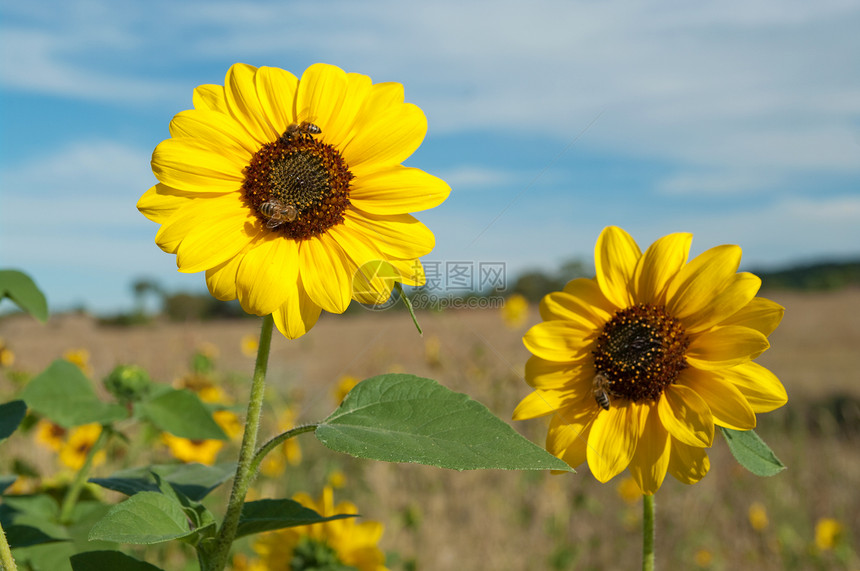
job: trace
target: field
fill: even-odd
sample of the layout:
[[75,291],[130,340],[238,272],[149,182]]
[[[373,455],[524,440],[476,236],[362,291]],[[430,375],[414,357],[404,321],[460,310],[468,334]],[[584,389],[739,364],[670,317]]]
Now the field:
[[[860,325],[860,289],[821,294],[774,292],[768,296],[787,307],[785,321],[771,337],[772,348],[758,360],[777,374],[788,389],[788,406],[759,418],[758,431],[788,468],[774,478],[762,479],[741,470],[719,438],[711,451],[712,470],[700,484],[686,487],[669,477],[657,495],[657,554],[659,567],[689,569],[859,569],[857,549],[860,529]],[[261,497],[284,497],[304,489],[316,497],[326,473],[336,467],[347,475],[347,484],[335,497],[357,503],[363,517],[386,524],[381,547],[390,554],[390,569],[527,570],[637,568],[641,551],[641,502],[623,495],[624,474],[605,485],[595,481],[583,465],[575,475],[489,471],[460,473],[413,465],[396,465],[358,461],[328,452],[308,434],[301,437],[304,461],[279,479],[262,479],[257,486]],[[289,400],[296,405],[299,423],[320,419],[336,406],[331,393],[344,375],[362,378],[396,370],[432,378],[485,404],[497,415],[507,420],[517,402],[529,392],[521,374],[528,355],[521,342],[522,332],[539,320],[536,309],[520,329],[507,329],[497,311],[464,310],[418,314],[425,333],[420,338],[406,313],[393,311],[324,317],[310,334],[294,342],[275,336],[270,364],[266,433],[273,434],[276,409]],[[257,335],[257,320],[199,323],[160,323],[128,328],[104,327],[85,315],[58,315],[46,327],[20,315],[0,320],[0,335],[17,355],[11,370],[36,374],[69,349],[88,349],[94,378],[99,380],[117,364],[142,364],[157,381],[170,383],[187,373],[191,356],[202,347],[215,348],[217,368],[237,402],[246,399],[245,384],[254,360],[241,352],[241,339]],[[29,454],[34,465],[50,466],[50,455],[15,441],[17,434],[4,447],[0,473],[10,472],[10,455]],[[843,530],[834,550],[822,550],[815,545],[815,525],[820,518],[835,518]],[[515,427],[534,441],[542,444],[546,429],[542,420],[516,423]],[[0,378],[0,403],[11,399],[16,386],[8,374]],[[763,509],[768,520],[754,528],[749,514],[752,506]],[[221,496],[213,496],[212,509],[220,514]],[[97,469],[96,475],[109,475],[111,462]],[[231,461],[233,451],[228,448],[218,460]]]

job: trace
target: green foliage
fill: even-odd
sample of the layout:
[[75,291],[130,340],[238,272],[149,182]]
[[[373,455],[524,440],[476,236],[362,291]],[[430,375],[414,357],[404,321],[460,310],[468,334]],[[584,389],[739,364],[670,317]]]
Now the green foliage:
[[152,544],[186,537],[195,533],[194,529],[190,528],[187,513],[179,502],[159,492],[140,492],[111,508],[105,516],[93,526],[88,537],[92,540],[102,540],[120,543],[143,544]]
[[244,503],[237,531],[236,538],[263,532],[297,526],[306,525],[347,518],[355,517],[359,514],[340,514],[328,517],[324,517],[312,510],[303,506],[297,502],[287,499],[266,499]]
[[847,261],[843,262],[829,262],[790,267],[782,270],[770,271],[752,271],[762,279],[762,289],[782,289],[810,291],[834,290],[850,286],[860,286],[860,261]]
[[12,434],[17,428],[26,415],[26,406],[24,402],[20,400],[16,400],[4,404],[0,404],[0,441],[4,440]]
[[159,567],[141,561],[117,551],[90,551],[73,555],[70,560],[73,571],[161,571]]
[[160,489],[154,478],[156,476],[190,499],[200,501],[235,473],[235,465],[210,466],[194,463],[189,464],[155,465],[119,471],[107,478],[93,478],[88,481],[102,487],[130,496],[143,491],[156,491]]
[[516,280],[510,292],[522,295],[531,302],[537,303],[548,293],[562,290],[565,284],[574,278],[586,277],[591,274],[583,262],[576,260],[566,261],[557,271],[548,273],[538,270],[522,273]]
[[506,423],[496,417],[483,405],[462,394],[451,391],[432,380],[406,374],[386,374],[368,379],[355,386],[337,410],[317,427],[315,434],[326,447],[358,457],[393,462],[417,463],[458,470],[491,469],[526,470],[572,470],[567,464],[524,438]]
[[4,298],[8,298],[26,312],[43,323],[47,321],[48,311],[46,299],[43,293],[29,276],[17,270],[0,270],[0,302]]
[[78,367],[67,361],[60,359],[53,362],[48,368],[35,378],[21,391],[20,396],[30,408],[61,426],[67,428],[96,422],[102,424],[107,424],[127,417],[128,413],[124,406],[101,402],[93,390],[91,381],[84,375]]
[[105,387],[119,402],[123,404],[135,402],[142,400],[149,394],[152,387],[152,382],[147,372],[141,367],[131,365],[119,365],[102,381]]
[[227,436],[221,428],[214,420],[209,410],[202,402],[197,395],[188,390],[167,389],[160,392],[155,396],[135,405],[136,414],[149,421],[158,428],[179,437],[198,440],[210,439],[227,440]]
[[741,431],[720,427],[721,431],[727,442],[732,453],[739,463],[755,475],[766,477],[775,475],[786,468],[770,449],[753,430]]

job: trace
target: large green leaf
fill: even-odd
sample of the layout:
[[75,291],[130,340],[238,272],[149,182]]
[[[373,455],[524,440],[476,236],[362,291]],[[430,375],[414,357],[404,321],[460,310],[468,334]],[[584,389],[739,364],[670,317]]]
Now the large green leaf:
[[227,440],[227,436],[213,418],[209,410],[200,400],[198,396],[190,391],[172,389],[137,404],[136,409],[140,415],[147,419],[160,429],[179,437],[195,440],[204,440],[208,439]]
[[766,444],[753,430],[739,431],[721,427],[721,431],[727,442],[732,453],[738,462],[755,475],[766,477],[775,475],[786,468]]
[[213,490],[235,474],[235,464],[208,466],[196,463],[186,464],[156,465],[119,471],[106,478],[91,478],[89,481],[105,488],[125,494],[130,496],[142,491],[158,491],[159,489],[152,477],[152,473],[157,474],[171,485],[175,489],[194,501],[200,501]]
[[128,417],[126,409],[120,405],[105,403],[99,400],[95,393],[91,382],[77,366],[65,360],[57,359],[48,368],[29,382],[19,396],[26,402],[27,406],[59,425],[67,428],[92,423],[107,424]]
[[90,540],[101,540],[121,543],[144,544],[152,544],[182,538],[196,532],[190,528],[188,519],[180,503],[158,492],[140,492],[115,506],[99,521],[92,528],[89,535]]
[[328,517],[324,517],[312,510],[303,506],[297,502],[287,499],[266,499],[245,503],[243,506],[236,537],[241,537],[252,534],[284,528],[318,523],[357,516],[359,514],[340,514]]
[[337,410],[318,426],[315,432],[318,439],[329,448],[358,457],[394,462],[417,463],[458,470],[479,469],[540,470],[547,469],[572,471],[568,465],[523,437],[505,422],[496,417],[483,405],[462,394],[453,392],[432,380],[406,374],[389,374],[368,379],[355,386]]
[[46,298],[42,292],[31,278],[22,272],[15,270],[0,270],[0,301],[5,297],[9,298],[23,310],[42,322],[47,321],[48,313]]
[[73,555],[70,560],[73,571],[162,571],[158,567],[134,558],[117,551],[91,551]]
[[17,400],[6,403],[0,404],[0,441],[10,436],[16,429],[26,414],[26,404],[20,400]]

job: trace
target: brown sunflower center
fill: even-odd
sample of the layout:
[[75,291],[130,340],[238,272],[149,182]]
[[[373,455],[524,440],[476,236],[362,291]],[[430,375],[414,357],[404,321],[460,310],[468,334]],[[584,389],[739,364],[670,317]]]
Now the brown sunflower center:
[[596,372],[607,379],[607,390],[611,395],[633,401],[656,400],[667,386],[675,381],[681,371],[687,367],[685,353],[690,342],[679,321],[666,313],[665,308],[641,304],[617,312],[605,326],[597,341],[597,349],[593,352]]
[[339,152],[333,147],[315,139],[310,133],[289,130],[276,141],[265,145],[254,155],[249,164],[243,171],[245,178],[242,188],[246,205],[251,208],[269,230],[300,241],[321,234],[330,228],[343,222],[343,213],[350,204],[349,198],[350,182],[353,176]]

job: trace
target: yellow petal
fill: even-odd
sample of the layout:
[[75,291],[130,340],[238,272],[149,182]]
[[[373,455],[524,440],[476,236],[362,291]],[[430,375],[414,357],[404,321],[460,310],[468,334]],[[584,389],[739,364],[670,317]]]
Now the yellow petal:
[[211,295],[217,299],[223,301],[229,301],[237,298],[238,294],[237,292],[236,279],[238,268],[242,260],[241,254],[239,254],[216,267],[206,270],[206,282]]
[[255,141],[261,145],[276,140],[281,134],[268,120],[266,113],[257,93],[255,75],[258,68],[242,63],[238,63],[231,66],[226,75],[224,89],[226,100],[230,113]]
[[439,205],[447,198],[451,190],[446,182],[417,168],[411,168],[400,165],[394,165],[365,175],[354,180],[350,193],[350,201],[356,208],[372,214],[387,215],[422,211]]
[[666,292],[668,314],[680,319],[686,318],[704,310],[713,299],[722,289],[737,270],[741,259],[741,248],[735,245],[723,245],[706,250],[681,269],[669,283]]
[[390,259],[386,261],[393,266],[397,270],[400,275],[400,282],[405,285],[416,286],[416,287],[425,285],[426,281],[426,277],[425,272],[420,260],[398,260]]
[[689,446],[672,439],[671,446],[671,455],[668,470],[671,475],[681,482],[687,484],[693,484],[701,480],[707,473],[710,467],[710,463],[705,449],[699,447]]
[[283,134],[289,125],[297,122],[295,111],[296,92],[298,87],[298,79],[290,72],[279,68],[271,67],[261,67],[257,69],[254,79],[256,91],[262,111],[267,118],[268,122],[278,134]]
[[260,224],[251,211],[242,204],[238,194],[234,193],[210,198],[193,200],[183,207],[163,225],[156,236],[156,243],[163,248],[168,244],[181,240],[177,250],[177,266],[181,272],[192,273],[216,267],[231,258],[252,242],[260,231]]
[[229,116],[229,111],[226,102],[223,85],[205,84],[194,89],[193,96],[193,105],[195,109],[201,109],[215,111]]
[[347,73],[346,91],[339,107],[334,110],[337,114],[333,114],[322,135],[324,142],[339,149],[344,147],[356,132],[356,125],[363,107],[372,90],[371,79],[365,75],[354,73]]
[[401,279],[398,270],[386,261],[377,259],[361,265],[353,277],[353,285],[352,298],[361,303],[375,305],[383,304],[390,299],[396,283]]
[[388,216],[382,216],[362,212],[356,209],[352,208],[347,211],[344,221],[345,228],[374,243],[377,248],[388,257],[401,259],[412,260],[422,257],[431,251],[435,244],[435,238],[432,232],[422,223],[409,214],[403,214]]
[[344,313],[351,299],[352,287],[353,264],[331,237],[324,234],[301,241],[299,245],[299,259],[300,279],[308,295],[315,303],[330,313]]
[[565,388],[578,392],[589,391],[595,373],[593,366],[576,365],[566,362],[555,362],[542,359],[536,356],[531,356],[527,361],[525,367],[525,380],[532,387],[538,389],[560,389]]
[[675,233],[663,237],[654,242],[642,256],[636,266],[633,279],[634,299],[635,303],[648,303],[654,305],[665,305],[665,291],[669,282],[686,264],[692,239],[692,234],[686,233]]
[[137,209],[149,219],[157,223],[162,224],[168,220],[171,216],[193,198],[186,193],[181,193],[177,192],[163,184],[159,183],[148,190],[139,200],[137,204]]
[[321,312],[320,306],[314,303],[304,290],[300,282],[297,286],[297,295],[289,297],[284,304],[273,313],[274,322],[278,330],[286,337],[290,339],[295,339],[307,333],[316,323]]
[[422,110],[415,105],[405,103],[392,106],[380,113],[366,118],[361,124],[356,126],[356,132],[341,150],[344,158],[357,178],[368,174],[380,166],[400,164],[410,156],[421,145],[427,130],[427,120]]
[[236,164],[248,164],[253,156],[259,149],[259,145],[249,137],[246,131],[230,116],[207,110],[192,109],[183,111],[174,116],[169,126],[171,136],[175,138],[187,137],[196,139],[206,144],[208,148],[217,153],[229,153]]
[[658,412],[663,425],[675,439],[691,446],[711,446],[714,434],[714,424],[711,412],[705,400],[690,388],[676,384],[667,386],[658,402]]
[[620,401],[620,405],[599,413],[589,433],[587,455],[588,465],[596,479],[604,483],[628,467],[638,444],[648,408],[629,401]]
[[777,377],[769,370],[756,363],[750,362],[727,369],[720,370],[719,374],[727,381],[736,387],[744,396],[755,413],[769,412],[784,405],[787,401],[787,395],[784,387]]
[[567,283],[563,289],[564,292],[571,295],[579,301],[579,307],[582,311],[591,315],[594,323],[604,324],[611,319],[619,308],[611,303],[601,292],[600,287],[595,279],[577,278]]
[[752,300],[762,284],[760,278],[750,273],[742,272],[730,277],[724,288],[716,294],[708,304],[699,311],[682,320],[686,333],[694,333],[705,330],[735,314]]
[[768,299],[756,297],[740,310],[728,318],[719,323],[722,325],[739,325],[752,328],[768,336],[774,331],[781,321],[783,317],[785,309],[778,304]]
[[689,364],[700,369],[716,369],[735,366],[749,361],[757,357],[769,347],[767,339],[763,334],[747,327],[731,325],[717,327],[693,337],[686,353],[686,357]]
[[296,107],[297,119],[310,121],[316,124],[323,130],[322,136],[328,143],[329,129],[337,129],[343,126],[337,120],[340,108],[347,104],[346,99],[348,83],[347,74],[341,69],[333,65],[317,63],[307,68],[303,74],[299,83],[296,98]]
[[571,321],[550,321],[535,325],[526,333],[523,339],[524,344],[528,350],[537,356],[550,361],[563,362],[575,362],[580,361],[591,355],[593,341],[586,340],[594,333],[591,329],[584,328]]
[[604,296],[618,308],[625,308],[631,305],[632,299],[630,288],[636,264],[641,256],[641,251],[631,236],[621,228],[611,226],[605,228],[598,239],[595,249],[596,280]]
[[287,298],[296,295],[298,272],[298,244],[275,233],[266,233],[244,254],[236,276],[238,297],[242,307],[246,312],[258,315],[268,315],[284,304]]
[[594,318],[593,314],[583,307],[582,302],[573,296],[562,291],[563,292],[552,292],[543,297],[539,305],[541,318],[545,321],[558,320],[572,321],[585,328],[600,329],[605,323],[605,321],[599,321]]
[[221,154],[204,141],[186,138],[176,139],[170,138],[159,143],[153,152],[151,165],[154,174],[159,181],[167,185],[183,191],[209,193],[237,193],[242,186],[244,179],[242,171],[245,165],[237,161],[235,156]]
[[360,112],[360,117],[371,117],[384,112],[388,109],[403,103],[405,99],[404,89],[402,84],[394,82],[384,82],[373,85],[364,103]]
[[525,397],[517,406],[513,414],[513,420],[523,420],[545,416],[566,407],[569,407],[573,403],[582,400],[580,395],[574,394],[566,390],[536,390]]
[[656,405],[642,405],[646,421],[633,458],[630,464],[631,475],[639,486],[643,494],[654,494],[660,487],[666,475],[671,454],[671,444],[669,434],[660,420],[659,413]]
[[550,453],[563,459],[572,467],[580,465],[587,459],[586,453],[590,431],[594,421],[598,416],[598,407],[578,407],[574,406],[561,410],[552,417],[546,437],[546,448]]
[[742,393],[729,382],[723,378],[722,371],[704,371],[691,368],[682,372],[678,383],[693,390],[706,401],[711,412],[715,424],[721,426],[737,430],[748,430],[756,427],[756,418],[753,410]]

